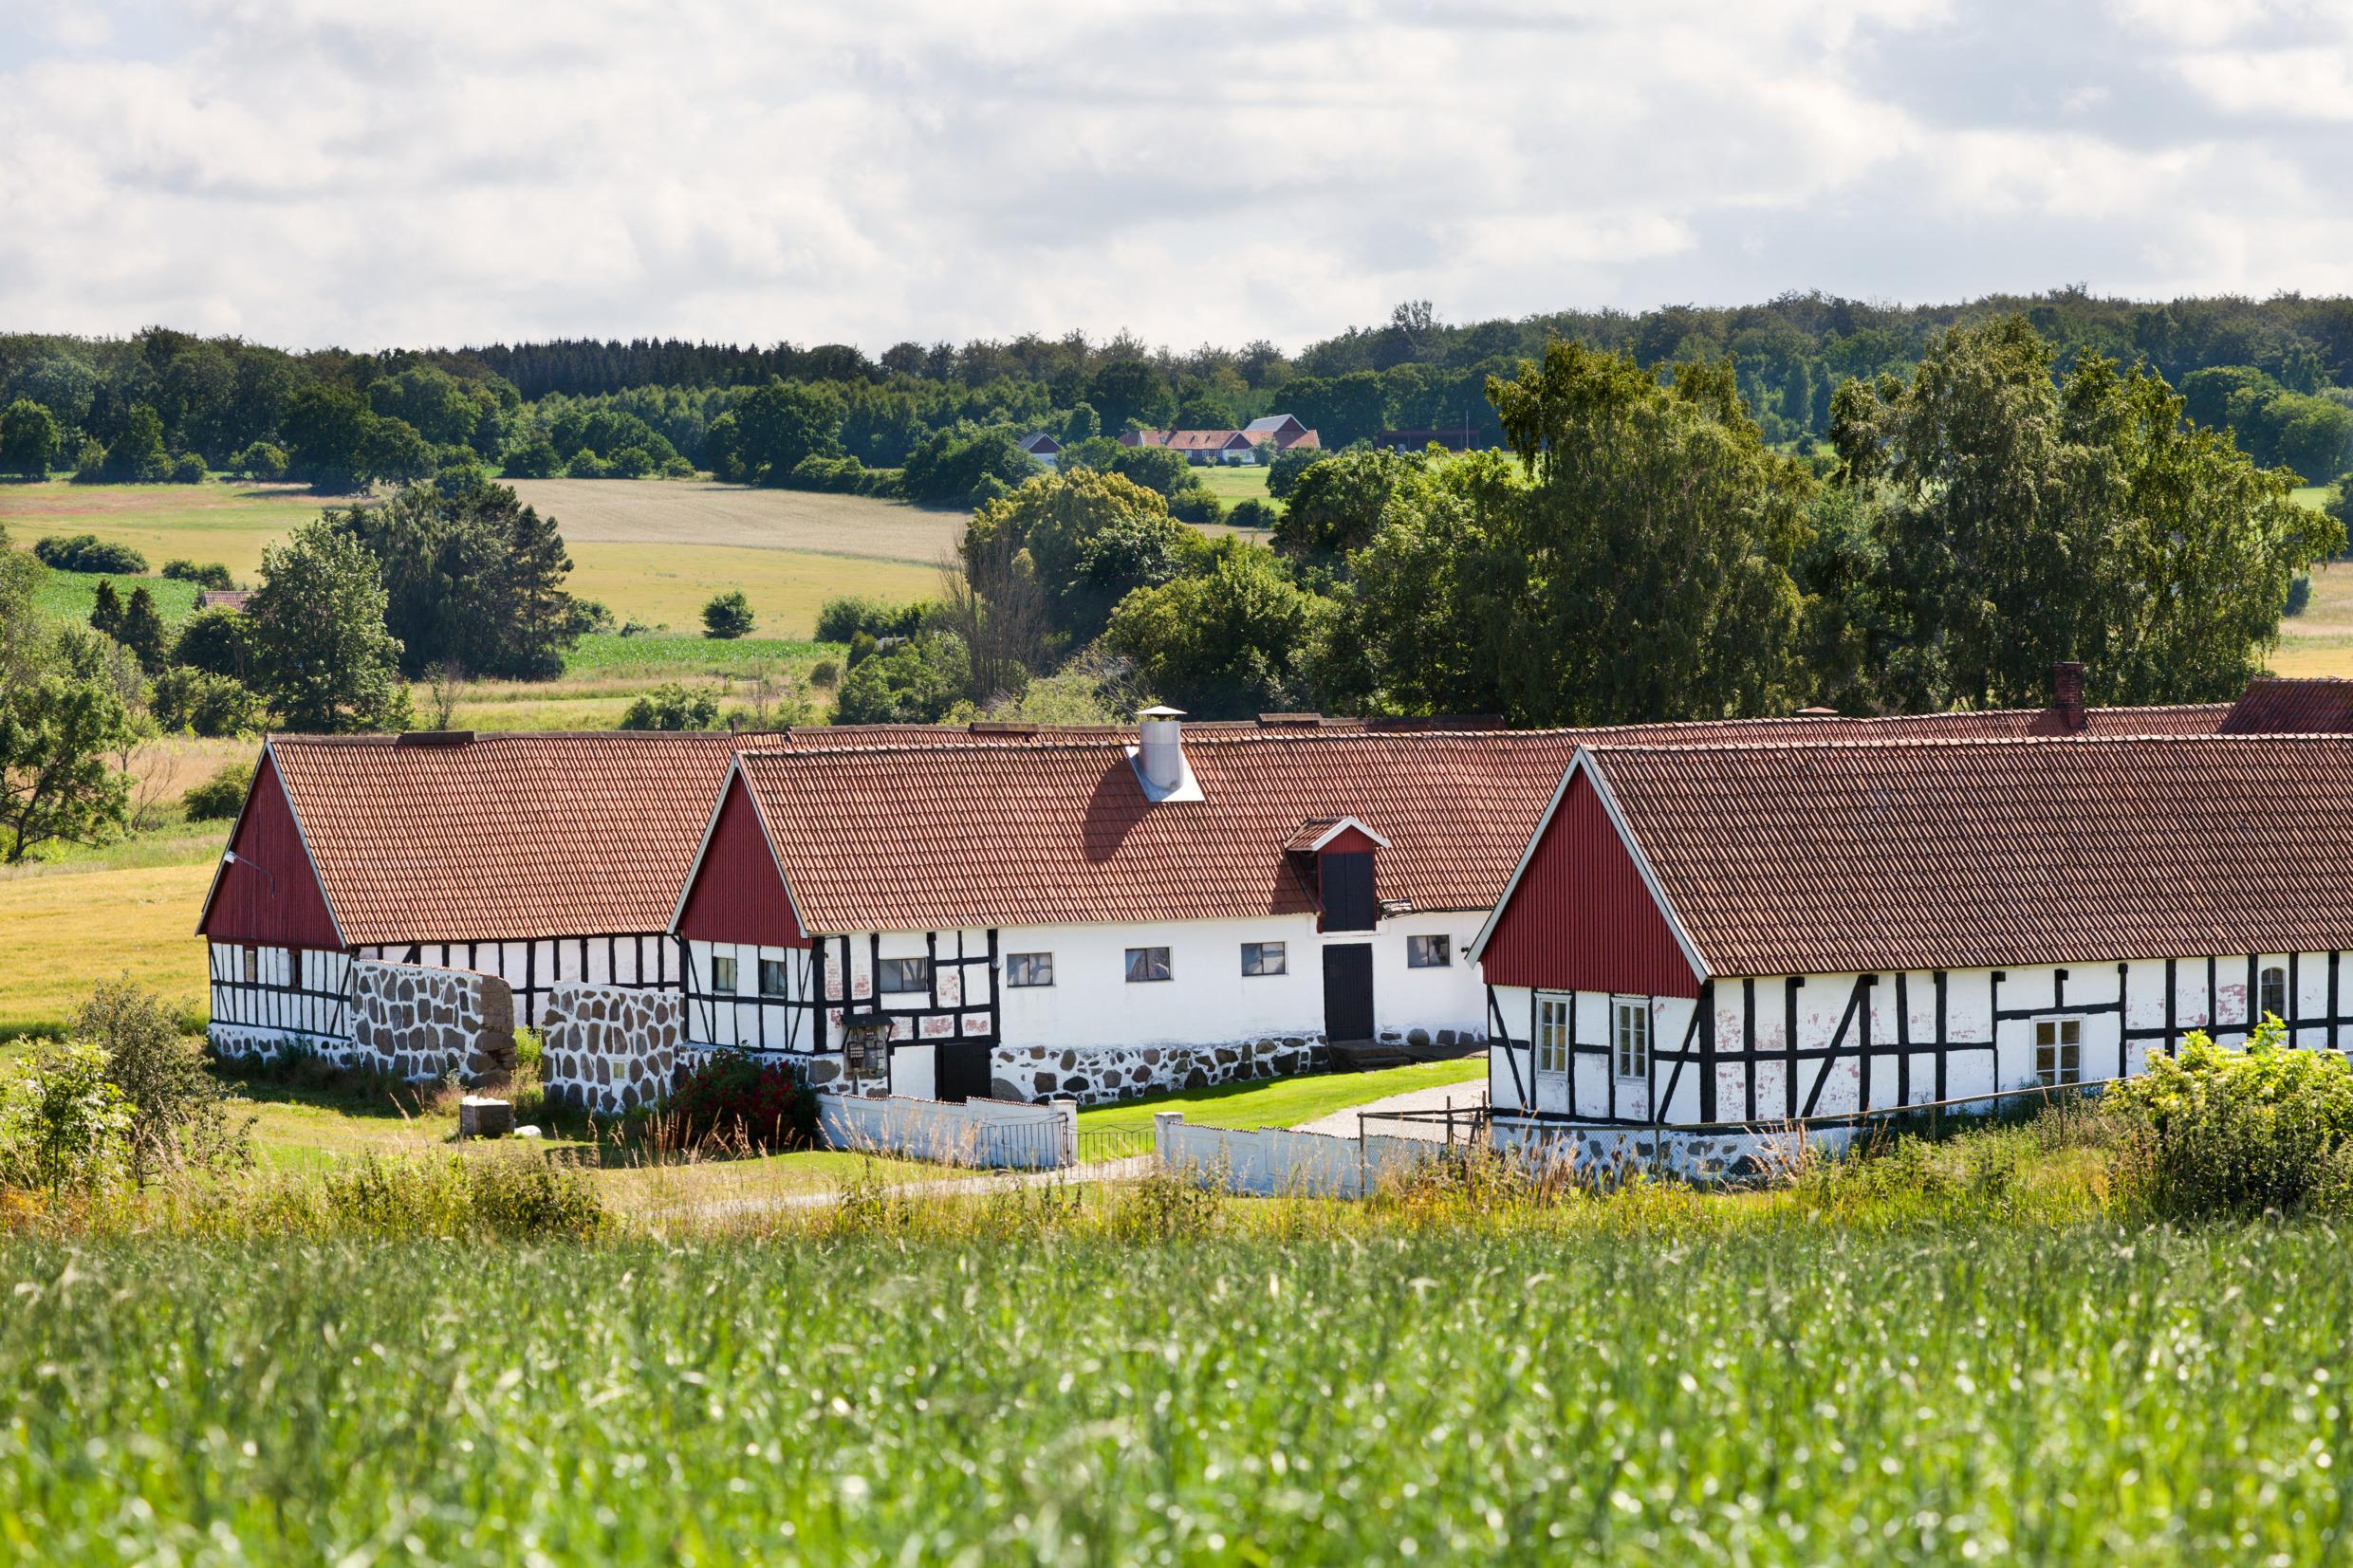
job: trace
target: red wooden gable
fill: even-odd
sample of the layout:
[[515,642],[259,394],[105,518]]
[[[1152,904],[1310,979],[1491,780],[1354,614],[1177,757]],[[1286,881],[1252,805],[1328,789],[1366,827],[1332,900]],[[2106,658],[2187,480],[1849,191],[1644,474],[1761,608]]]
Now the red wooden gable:
[[252,790],[230,839],[229,848],[237,859],[223,861],[200,921],[197,933],[216,942],[334,950],[344,947],[284,787],[270,756],[265,751]]
[[1587,773],[1581,769],[1543,831],[1533,856],[1507,899],[1482,954],[1483,975],[1492,985],[1695,998],[1697,981],[1663,913],[1610,819]]
[[1328,855],[1349,853],[1375,854],[1380,846],[1372,838],[1354,826],[1343,828],[1321,847],[1320,853]]
[[771,849],[741,777],[731,777],[708,844],[693,875],[676,930],[691,940],[750,944],[765,947],[808,948],[809,938],[800,928]]

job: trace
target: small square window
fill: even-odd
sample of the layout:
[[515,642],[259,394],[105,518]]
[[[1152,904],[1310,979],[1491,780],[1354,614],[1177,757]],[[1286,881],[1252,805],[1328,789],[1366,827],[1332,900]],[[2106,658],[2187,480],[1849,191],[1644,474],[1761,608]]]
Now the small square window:
[[1172,980],[1170,948],[1162,947],[1128,948],[1125,952],[1126,980],[1130,983],[1163,982]]
[[1241,949],[1241,966],[1243,976],[1275,976],[1287,973],[1287,944],[1277,943],[1244,943]]
[[1415,935],[1408,938],[1408,968],[1439,968],[1451,966],[1451,940],[1446,935]]
[[738,965],[735,957],[714,955],[711,962],[712,987],[714,994],[729,995],[738,991]]
[[760,995],[769,998],[783,998],[787,996],[787,966],[786,960],[762,958],[759,962],[758,975]]
[[884,994],[930,993],[932,968],[930,958],[880,959],[878,973],[878,990]]
[[1009,987],[1052,987],[1053,983],[1053,958],[1051,952],[1010,953],[1006,959],[1005,983]]
[[2081,1082],[2081,1020],[2076,1018],[2037,1020],[2035,1024],[2035,1065],[2038,1083],[2044,1086],[2057,1086]]

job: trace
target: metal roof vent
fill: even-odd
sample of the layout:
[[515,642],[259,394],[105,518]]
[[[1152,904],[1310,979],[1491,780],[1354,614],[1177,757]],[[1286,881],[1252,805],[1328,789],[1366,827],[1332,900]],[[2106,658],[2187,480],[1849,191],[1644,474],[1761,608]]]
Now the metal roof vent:
[[1202,795],[1186,764],[1181,744],[1182,710],[1164,706],[1153,706],[1139,712],[1139,745],[1131,754],[1139,780],[1149,800],[1200,800]]

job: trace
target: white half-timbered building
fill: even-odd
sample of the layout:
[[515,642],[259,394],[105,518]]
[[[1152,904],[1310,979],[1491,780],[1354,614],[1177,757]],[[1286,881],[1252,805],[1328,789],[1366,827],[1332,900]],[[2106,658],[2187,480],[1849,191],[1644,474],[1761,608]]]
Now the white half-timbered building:
[[[1265,719],[1256,724],[1184,726],[1171,710],[1149,711],[1136,732],[997,731],[987,744],[743,753],[730,771],[673,927],[685,943],[688,1043],[800,1055],[823,1084],[942,1098],[1068,1096],[1085,1100],[1306,1068],[1330,1042],[1386,1042],[1437,1047],[1487,1038],[1487,996],[1465,953],[1580,743],[1629,736],[1695,746],[1767,735],[2086,732],[2121,721],[2077,708],[1880,720],[1808,717],[1591,730],[1508,731],[1453,724]],[[2225,711],[2220,706],[2141,710],[2134,722],[2212,731]]]
[[2297,1046],[2344,1050],[2353,1040],[2353,978],[2344,965],[2353,921],[2353,735],[2262,733],[2264,726],[2315,721],[2279,710],[2329,694],[2267,683],[2238,707],[2235,732],[2201,735],[1582,747],[1563,775],[1498,905],[1473,944],[1487,993],[1491,1103],[1505,1134],[1558,1125],[1684,1128],[1826,1117],[2132,1076],[2196,1028],[2233,1042],[2274,1013]]

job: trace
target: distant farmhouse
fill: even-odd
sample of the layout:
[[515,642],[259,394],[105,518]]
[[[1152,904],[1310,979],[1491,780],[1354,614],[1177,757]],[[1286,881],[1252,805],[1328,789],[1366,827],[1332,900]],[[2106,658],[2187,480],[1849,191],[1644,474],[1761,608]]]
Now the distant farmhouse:
[[1317,433],[1306,427],[1292,415],[1275,415],[1252,421],[1241,430],[1144,430],[1122,433],[1118,438],[1121,445],[1132,447],[1164,447],[1183,452],[1192,464],[1243,466],[1255,464],[1257,445],[1270,442],[1278,452],[1293,446],[1319,447]]
[[1450,430],[1424,429],[1420,428],[1383,430],[1371,438],[1371,444],[1378,449],[1412,454],[1420,453],[1433,445],[1454,452],[1466,452],[1475,449],[1474,432],[1466,426]]
[[1049,470],[1057,469],[1062,444],[1056,438],[1043,432],[1033,432],[1021,437],[1018,444],[1021,450]]

